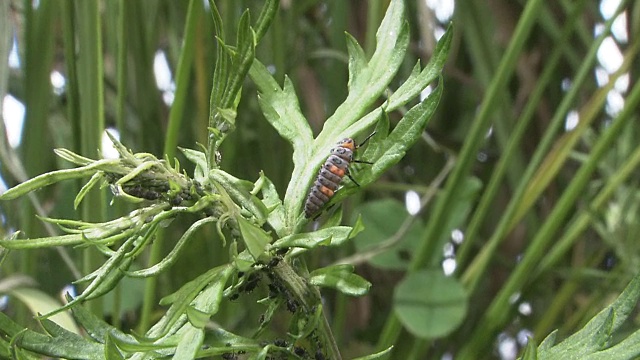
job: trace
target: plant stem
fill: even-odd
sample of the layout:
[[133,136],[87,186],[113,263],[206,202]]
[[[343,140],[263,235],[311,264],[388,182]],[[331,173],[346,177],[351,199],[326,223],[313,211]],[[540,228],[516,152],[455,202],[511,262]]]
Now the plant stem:
[[[286,261],[282,261],[272,269],[276,275],[291,292],[295,299],[299,301],[302,306],[301,310],[308,314],[313,314],[316,306],[321,306],[321,295],[319,291],[316,287],[309,285],[305,279],[297,274],[291,266]],[[342,360],[341,355],[324,311],[322,311],[322,315],[320,320],[319,329],[324,344],[326,344],[328,352],[327,358],[331,359]],[[305,264],[300,261],[300,267],[305,268]]]

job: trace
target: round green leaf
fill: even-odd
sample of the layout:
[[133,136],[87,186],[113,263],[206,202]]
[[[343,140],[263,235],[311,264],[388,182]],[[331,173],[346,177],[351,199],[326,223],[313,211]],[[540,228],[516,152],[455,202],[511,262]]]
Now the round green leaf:
[[[363,254],[378,247],[381,243],[390,238],[395,234],[409,215],[401,202],[393,199],[386,199],[384,200],[369,202],[358,208],[357,212],[361,214],[362,222],[364,225],[364,230],[354,238],[354,243],[358,254]],[[406,270],[411,260],[411,255],[418,246],[423,229],[422,222],[417,219],[409,229],[402,237],[400,241],[382,253],[375,256],[369,259],[369,263],[374,266],[385,269]]]
[[467,310],[467,295],[464,289],[456,279],[445,276],[441,270],[423,270],[408,275],[395,289],[394,298],[394,309],[398,317],[406,329],[415,336],[429,339],[443,337],[455,330],[465,317]]

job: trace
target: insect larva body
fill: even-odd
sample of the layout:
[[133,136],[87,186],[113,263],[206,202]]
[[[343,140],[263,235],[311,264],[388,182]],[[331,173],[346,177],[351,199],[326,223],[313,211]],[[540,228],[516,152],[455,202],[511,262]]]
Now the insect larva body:
[[334,148],[330,150],[330,155],[320,169],[317,177],[306,199],[304,212],[306,218],[310,218],[315,214],[331,199],[345,175],[350,177],[349,172],[349,165],[353,162],[360,162],[354,160],[354,156],[355,150],[370,138],[372,134],[358,146],[352,138],[346,138],[338,142]]

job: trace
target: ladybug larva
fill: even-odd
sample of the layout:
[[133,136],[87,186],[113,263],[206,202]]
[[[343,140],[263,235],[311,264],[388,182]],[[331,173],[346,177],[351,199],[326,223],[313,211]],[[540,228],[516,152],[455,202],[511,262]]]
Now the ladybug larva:
[[307,197],[304,208],[305,218],[310,218],[315,214],[329,201],[336,191],[345,175],[349,177],[356,185],[360,185],[349,175],[349,166],[352,162],[372,164],[368,162],[353,159],[355,151],[370,139],[376,133],[374,132],[365,139],[360,145],[356,145],[354,139],[350,138],[346,138],[338,142],[334,148],[330,150],[330,155],[320,169],[317,177]]

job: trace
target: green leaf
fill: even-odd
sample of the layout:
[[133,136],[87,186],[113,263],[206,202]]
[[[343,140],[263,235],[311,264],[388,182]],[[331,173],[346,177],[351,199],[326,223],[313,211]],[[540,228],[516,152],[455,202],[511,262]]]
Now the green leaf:
[[282,202],[272,181],[262,172],[260,174],[262,183],[261,190],[263,197],[262,201],[268,212],[267,221],[279,236],[284,236],[287,231],[286,226],[284,208]]
[[339,246],[352,237],[352,228],[347,226],[336,226],[332,227],[326,228],[310,233],[301,233],[287,236],[277,240],[272,244],[272,248],[281,248],[296,247],[310,249],[320,245],[329,246],[327,245]]
[[171,306],[160,320],[147,332],[146,336],[152,339],[157,339],[167,334],[178,321],[181,316],[186,313],[188,307],[201,291],[214,281],[224,284],[227,282],[233,268],[228,265],[223,265],[212,269],[208,271],[182,286],[179,290],[172,294],[167,296],[160,300],[160,305],[164,305],[171,304]]
[[[82,327],[91,338],[99,342],[105,342],[107,338],[111,338],[111,342],[116,341],[121,344],[124,343],[137,344],[137,342],[133,336],[126,334],[99,318],[90,311],[80,304],[71,308],[72,313],[74,318]],[[67,296],[67,301],[71,301],[71,297]]]
[[253,183],[245,180],[241,180],[223,171],[216,169],[212,169],[209,173],[209,179],[221,185],[235,203],[242,208],[247,210],[258,220],[260,224],[264,223],[267,217],[268,212],[264,204],[255,196],[250,192],[253,187]]
[[[582,359],[590,355],[592,359],[599,358],[606,359],[595,354],[609,346],[609,342],[613,333],[620,328],[625,321],[634,310],[640,298],[640,275],[636,275],[618,298],[611,305],[604,309],[590,320],[583,328],[560,343],[551,347],[546,347],[550,341],[545,340],[538,349],[538,357],[541,359]],[[625,348],[616,346],[608,355],[631,351],[638,355],[640,350],[636,344],[630,348],[628,346]],[[636,340],[639,335],[637,332],[631,336]],[[630,357],[620,357],[621,359]]]
[[209,321],[210,317],[207,313],[201,311],[190,305],[186,310],[186,314],[188,319],[192,326],[197,327],[195,328],[203,329]]
[[92,176],[98,170],[108,164],[115,164],[115,160],[104,160],[100,161],[96,161],[91,164],[81,167],[54,171],[42,174],[17,185],[0,195],[0,200],[11,200],[49,185],[65,180],[77,179]]
[[228,54],[224,51],[223,46],[225,39],[224,29],[221,17],[214,0],[209,0],[212,18],[218,45],[216,49],[216,62],[214,67],[213,82],[210,98],[210,116],[212,116],[214,109],[221,107],[223,94],[225,93],[230,70],[230,60]]
[[446,31],[438,42],[434,51],[428,63],[420,73],[419,63],[415,66],[414,70],[409,77],[389,98],[385,111],[390,112],[395,110],[406,104],[412,99],[419,95],[430,83],[437,79],[441,72],[447,59],[450,48],[453,35],[453,27],[450,23]]
[[147,277],[156,275],[172,266],[177,260],[179,255],[193,235],[199,228],[208,223],[217,221],[217,219],[212,217],[206,217],[208,218],[201,219],[195,222],[185,231],[171,251],[158,263],[150,267],[145,269],[127,272],[127,275],[131,277]]
[[591,360],[618,359],[638,359],[640,356],[640,331],[636,331],[627,337],[622,341],[611,347],[594,353],[588,356],[584,357],[584,359]]
[[[408,149],[419,139],[437,107],[442,93],[442,85],[440,85],[422,102],[409,110],[392,131],[390,135],[381,141],[378,137],[374,136],[364,153],[364,158],[368,161],[374,160],[373,165],[360,167],[358,173],[358,182],[362,187],[343,187],[334,195],[329,204],[340,202],[340,201],[381,177],[387,170],[399,162],[405,155]],[[383,118],[387,117],[382,112],[375,118]]]
[[179,332],[179,341],[173,359],[184,360],[192,360],[196,358],[197,352],[201,349],[204,338],[204,332],[201,328],[193,327],[190,323],[186,323],[184,327]]
[[[119,253],[113,256],[98,269],[93,274],[91,282],[83,291],[83,292],[65,305],[59,308],[41,315],[40,318],[47,318],[72,307],[79,303],[99,297],[107,293],[113,289],[124,276],[126,271],[133,261],[133,258],[128,258]],[[90,277],[86,277],[80,280],[88,279]]]
[[94,162],[95,160],[79,155],[67,149],[61,148],[57,148],[59,149],[54,149],[54,153],[61,158],[70,162],[77,165],[82,166],[88,165]]
[[364,51],[357,41],[351,34],[345,33],[346,37],[346,42],[348,54],[349,62],[349,72],[348,89],[351,90],[354,86],[354,78],[360,71],[366,67],[367,61],[366,56]]
[[552,347],[555,344],[558,331],[557,329],[553,331],[541,342],[541,343],[538,348],[539,351],[546,351]]
[[[376,35],[377,47],[370,61],[366,62],[360,48],[350,36],[347,41],[351,57],[350,65],[349,95],[345,101],[327,121],[317,139],[312,142],[311,132],[304,118],[300,113],[297,99],[293,96],[287,97],[282,94],[294,93],[289,81],[286,79],[283,92],[264,67],[255,61],[250,75],[264,96],[260,103],[266,118],[280,134],[294,145],[294,170],[283,202],[287,218],[287,228],[299,227],[305,223],[301,210],[309,187],[319,168],[333,146],[340,138],[358,135],[375,123],[382,113],[381,107],[370,112],[369,109],[387,88],[402,63],[408,43],[409,33],[407,24],[403,19],[404,5],[402,0],[393,0],[389,6],[382,23]],[[288,111],[293,112],[293,116],[286,116]]]
[[293,145],[294,153],[293,159],[294,163],[304,164],[305,159],[305,155],[308,151],[313,138],[312,132],[306,119],[300,110],[300,106],[293,85],[288,77],[285,77],[284,86],[281,88],[263,64],[257,60],[255,60],[250,70],[249,75],[258,88],[260,92],[258,100],[262,111],[266,119],[283,138]]
[[221,273],[213,282],[196,297],[193,302],[193,307],[208,317],[215,315],[219,309],[220,303],[223,297],[223,293],[228,279],[231,274],[230,268],[228,268],[226,272]]
[[536,345],[535,341],[531,338],[529,338],[527,344],[520,360],[538,360]]
[[12,337],[24,330],[24,327],[16,323],[3,312],[0,312],[0,332],[4,333],[10,337]]
[[255,28],[255,32],[256,42],[259,42],[266,32],[276,15],[279,5],[279,0],[267,0],[264,5],[258,18],[256,22]]
[[250,15],[247,9],[242,15],[238,24],[237,35],[237,52],[233,58],[231,76],[228,81],[226,92],[224,93],[221,104],[223,109],[230,108],[235,108],[234,103],[237,99],[244,80],[255,57],[255,35],[250,26]]
[[440,85],[429,94],[425,100],[411,108],[399,122],[389,135],[379,147],[384,151],[374,155],[377,159],[370,169],[376,178],[383,172],[403,158],[407,151],[420,137],[436,109],[438,105],[443,91],[442,86],[443,81],[441,80]]
[[103,179],[103,175],[105,175],[101,172],[98,172],[94,173],[90,180],[83,186],[76,196],[74,200],[74,209],[77,209],[82,200],[86,194],[87,193],[99,182]]
[[390,347],[377,353],[353,359],[354,360],[368,360],[383,359],[387,359],[387,355],[390,354],[393,349],[393,346]]
[[124,360],[123,356],[110,336],[105,339],[105,347],[104,358],[107,360]]
[[335,266],[326,267],[315,270],[310,274],[309,283],[317,286],[333,288],[341,292],[346,295],[353,296],[361,296],[367,294],[372,283],[353,273],[354,269],[353,265],[333,265]]
[[404,0],[392,0],[376,35],[377,42],[376,49],[369,62],[364,66],[364,55],[361,48],[356,44],[352,37],[347,36],[347,44],[349,52],[349,95],[336,111],[326,122],[324,128],[328,130],[318,137],[324,140],[331,139],[339,140],[341,133],[365,114],[368,109],[381,95],[387,88],[403,61],[409,39],[408,25],[404,20]]
[[60,327],[51,321],[45,320],[40,323],[51,332],[56,334],[56,336],[49,336],[37,333],[30,330],[26,330],[18,335],[15,341],[15,345],[26,350],[32,351],[40,354],[58,358],[97,360],[103,359],[103,349],[102,345],[85,339]]
[[464,289],[456,279],[444,275],[441,270],[421,270],[407,275],[394,290],[394,310],[400,321],[410,333],[420,338],[433,339],[445,336],[455,330],[465,318],[467,310],[467,296]]
[[249,252],[255,260],[258,260],[264,253],[268,244],[271,242],[272,238],[261,228],[248,221],[248,220],[241,216],[236,217],[243,240],[245,243]]
[[[360,214],[364,228],[361,234],[353,238],[357,254],[366,254],[374,250],[377,255],[371,257],[368,261],[371,265],[384,269],[406,270],[411,260],[411,254],[421,240],[421,236],[424,226],[420,219],[416,219],[408,229],[395,241],[392,239],[410,216],[402,203],[393,199],[386,199],[366,203],[357,208],[356,212]],[[390,240],[394,243],[384,243]]]

